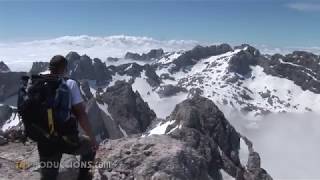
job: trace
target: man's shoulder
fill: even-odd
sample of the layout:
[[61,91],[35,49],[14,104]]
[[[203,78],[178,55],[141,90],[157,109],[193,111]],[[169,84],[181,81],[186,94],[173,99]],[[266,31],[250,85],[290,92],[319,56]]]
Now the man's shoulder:
[[68,78],[67,80],[66,78],[66,83],[75,84],[73,83],[77,84],[77,81],[73,79]]
[[75,88],[73,87],[78,87],[78,84],[76,80],[72,79],[67,79],[66,82],[67,86],[71,89]]

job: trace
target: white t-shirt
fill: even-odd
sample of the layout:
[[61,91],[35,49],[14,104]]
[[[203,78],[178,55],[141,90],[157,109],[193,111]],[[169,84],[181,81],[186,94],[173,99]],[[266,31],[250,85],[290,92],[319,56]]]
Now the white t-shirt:
[[66,82],[67,85],[71,91],[71,104],[74,105],[78,104],[84,101],[83,100],[83,99],[81,95],[79,87],[76,81],[71,79],[68,79]]

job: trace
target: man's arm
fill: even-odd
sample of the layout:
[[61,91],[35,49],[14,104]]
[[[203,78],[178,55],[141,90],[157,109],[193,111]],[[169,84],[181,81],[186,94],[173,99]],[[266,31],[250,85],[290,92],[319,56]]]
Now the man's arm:
[[72,106],[72,110],[77,119],[78,120],[81,127],[84,130],[86,134],[90,138],[94,149],[96,150],[97,146],[98,146],[94,135],[92,131],[91,125],[90,125],[87,114],[84,107],[83,103],[79,103],[77,104]]

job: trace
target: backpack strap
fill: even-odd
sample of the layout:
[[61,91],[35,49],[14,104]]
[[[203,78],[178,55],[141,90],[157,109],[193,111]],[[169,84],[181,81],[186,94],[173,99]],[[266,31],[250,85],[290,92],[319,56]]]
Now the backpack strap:
[[53,112],[52,108],[50,108],[47,110],[48,120],[49,132],[51,136],[55,131],[54,123],[53,116]]

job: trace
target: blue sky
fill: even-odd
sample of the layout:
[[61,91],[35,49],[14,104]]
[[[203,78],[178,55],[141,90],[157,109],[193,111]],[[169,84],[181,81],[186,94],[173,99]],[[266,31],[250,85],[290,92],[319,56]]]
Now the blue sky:
[[162,40],[175,39],[190,39],[205,42],[224,42],[236,44],[245,43],[282,47],[287,46],[320,46],[320,1],[314,1],[264,0],[248,0],[202,1],[198,0],[188,1],[181,0],[149,1],[140,0],[134,1],[50,1],[6,1],[0,0],[0,42],[13,41],[22,41],[40,39],[45,39],[68,35],[76,35],[107,36],[120,34],[138,36],[147,36]]

